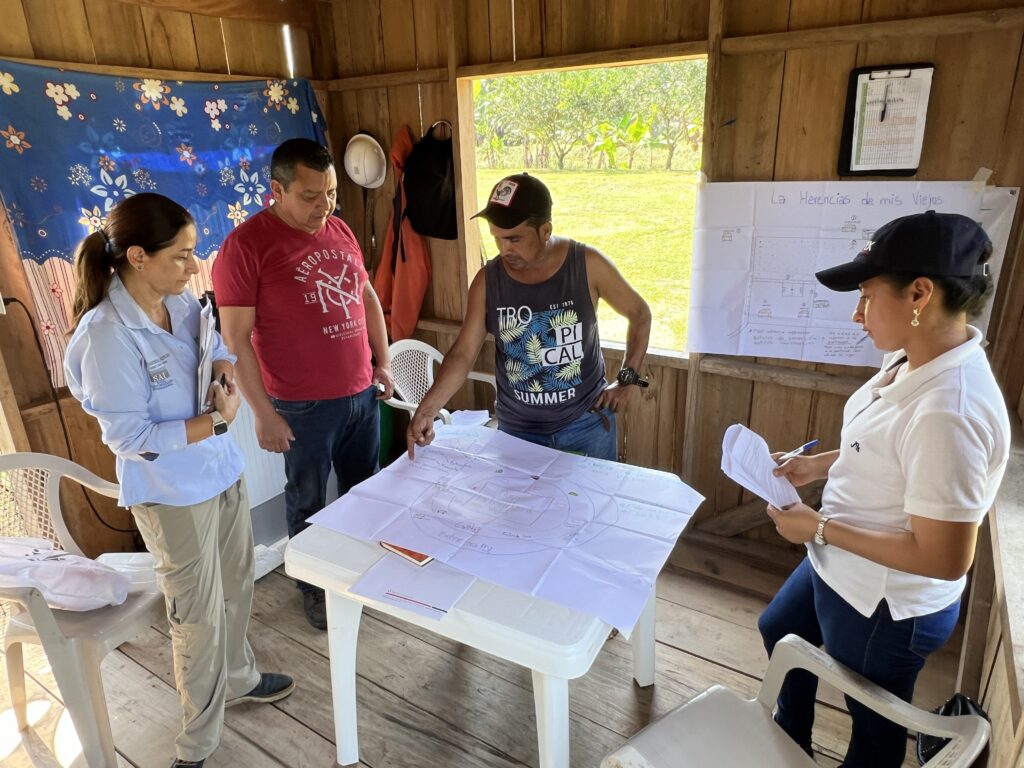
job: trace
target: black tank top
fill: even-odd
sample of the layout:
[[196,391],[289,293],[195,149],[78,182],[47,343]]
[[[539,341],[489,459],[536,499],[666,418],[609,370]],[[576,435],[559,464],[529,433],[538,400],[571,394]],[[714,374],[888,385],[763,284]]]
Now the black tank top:
[[571,240],[565,262],[552,277],[539,284],[523,284],[509,276],[500,257],[492,258],[485,267],[486,291],[486,328],[495,338],[495,371],[497,383],[496,415],[500,424],[511,430],[549,435],[565,427],[589,409],[606,385],[604,360],[601,353],[596,313],[590,295],[584,248],[580,243]]

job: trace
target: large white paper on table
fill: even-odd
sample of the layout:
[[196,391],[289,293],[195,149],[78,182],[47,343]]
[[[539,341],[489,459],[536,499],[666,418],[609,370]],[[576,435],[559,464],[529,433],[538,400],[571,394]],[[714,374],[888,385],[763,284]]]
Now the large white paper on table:
[[314,516],[309,522],[366,540],[382,540],[428,554],[450,566],[483,579],[597,616],[627,634],[632,630],[677,539],[703,497],[672,474],[555,451],[482,427],[440,426],[433,445],[417,449],[415,461],[404,456]]
[[201,308],[198,339],[199,349],[199,362],[197,372],[197,416],[204,413],[208,410],[207,397],[213,378],[212,368],[213,364],[212,356],[215,338],[215,320],[212,310],[212,302],[208,302]]
[[772,458],[766,441],[759,435],[741,424],[734,424],[727,429],[723,440],[721,469],[726,475],[746,489],[780,509],[802,501],[788,478],[774,476],[773,471],[778,465]]
[[348,592],[383,602],[438,620],[442,619],[475,581],[475,577],[439,562],[435,560],[423,566],[416,565],[392,553],[385,553],[383,557],[367,570],[354,585],[349,588]]
[[[981,222],[994,243],[990,264],[994,279],[998,277],[1017,200],[1017,188],[990,188],[974,182],[823,181],[819,182],[764,182],[702,183],[698,190],[694,236],[687,350],[695,352],[764,356],[849,365],[880,365],[882,354],[851,319],[858,292],[838,293],[821,286],[813,275],[818,271],[850,260],[864,247],[879,226],[897,217],[931,210],[964,214]],[[986,316],[978,325],[984,332]]]

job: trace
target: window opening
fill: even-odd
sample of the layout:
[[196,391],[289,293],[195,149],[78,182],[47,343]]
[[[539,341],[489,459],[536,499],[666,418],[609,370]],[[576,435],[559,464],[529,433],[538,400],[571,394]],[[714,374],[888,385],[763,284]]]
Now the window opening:
[[[478,207],[482,209],[494,184],[504,176],[526,170],[544,180],[554,199],[553,232],[581,241],[603,252],[651,306],[653,318],[650,346],[673,350],[685,350],[696,191],[701,164],[707,61],[703,58],[641,65],[540,73],[477,80],[473,81]],[[627,322],[602,301],[598,311],[602,341],[625,341]],[[488,259],[496,252],[485,221],[480,231]]]

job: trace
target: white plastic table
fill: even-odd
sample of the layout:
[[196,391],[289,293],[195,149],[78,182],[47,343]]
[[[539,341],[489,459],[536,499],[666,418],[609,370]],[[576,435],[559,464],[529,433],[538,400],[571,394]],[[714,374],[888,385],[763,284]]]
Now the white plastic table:
[[[586,674],[608,636],[612,627],[595,617],[479,579],[440,622],[394,606],[349,593],[348,588],[384,554],[379,546],[314,525],[290,540],[284,556],[287,574],[326,590],[329,652],[338,764],[349,765],[359,761],[356,704],[356,647],[363,604],[445,637],[531,669],[537,720],[540,768],[569,768],[569,726],[568,681]],[[653,590],[632,635],[634,681],[641,686],[653,685],[655,656],[655,602]]]

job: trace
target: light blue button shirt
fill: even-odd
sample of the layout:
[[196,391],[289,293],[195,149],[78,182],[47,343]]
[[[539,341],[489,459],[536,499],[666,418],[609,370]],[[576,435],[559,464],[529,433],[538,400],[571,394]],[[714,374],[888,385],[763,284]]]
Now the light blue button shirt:
[[[210,499],[236,483],[244,467],[244,456],[229,432],[187,445],[185,420],[197,415],[198,338],[201,306],[190,292],[163,299],[171,320],[171,334],[157,326],[144,313],[115,274],[106,298],[83,316],[66,350],[64,369],[71,394],[82,403],[83,409],[99,421],[103,441],[116,455],[116,471],[120,486],[119,503],[127,507],[147,501],[183,507]],[[217,333],[212,359],[235,361]]]

